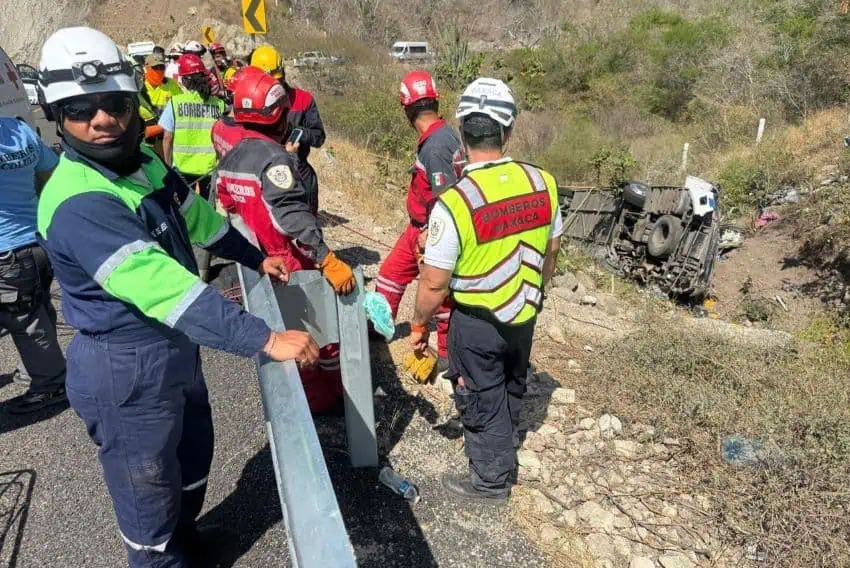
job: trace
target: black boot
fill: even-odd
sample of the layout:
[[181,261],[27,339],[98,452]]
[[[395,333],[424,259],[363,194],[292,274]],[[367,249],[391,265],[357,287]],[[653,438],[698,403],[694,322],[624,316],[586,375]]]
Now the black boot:
[[54,405],[67,404],[68,401],[64,386],[59,386],[50,391],[40,392],[29,390],[24,394],[9,400],[6,404],[6,408],[9,413],[18,415],[41,411],[46,408]]
[[505,489],[504,493],[495,494],[483,493],[473,487],[467,475],[450,473],[445,473],[441,478],[441,483],[444,489],[453,496],[472,500],[476,500],[483,503],[498,505],[506,503],[510,494],[510,489]]

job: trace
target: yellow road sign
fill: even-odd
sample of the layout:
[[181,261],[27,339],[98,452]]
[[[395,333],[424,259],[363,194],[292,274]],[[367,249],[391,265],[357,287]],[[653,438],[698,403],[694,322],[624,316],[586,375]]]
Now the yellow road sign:
[[264,0],[241,0],[242,13],[243,19],[243,27],[246,33],[251,34],[267,34],[267,25]]
[[209,44],[214,42],[216,37],[215,30],[210,26],[207,25],[202,27],[201,31],[202,37],[205,43]]

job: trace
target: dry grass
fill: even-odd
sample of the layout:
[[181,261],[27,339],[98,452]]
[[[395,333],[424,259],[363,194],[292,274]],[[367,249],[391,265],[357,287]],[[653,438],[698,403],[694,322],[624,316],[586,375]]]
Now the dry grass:
[[404,205],[406,185],[401,185],[404,174],[393,160],[375,155],[344,139],[330,137],[325,146],[330,159],[323,153],[311,161],[316,169],[323,186],[343,192],[351,204],[351,208],[362,215],[367,215],[377,222],[393,227],[402,225],[407,218],[407,214]]
[[[850,566],[850,533],[847,520],[850,513],[850,398],[846,385],[850,362],[841,350],[801,341],[794,350],[748,346],[716,336],[701,336],[694,332],[685,333],[647,312],[645,329],[601,351],[590,366],[586,395],[609,411],[629,420],[654,424],[663,434],[684,439],[689,450],[680,466],[691,473],[691,486],[681,490],[707,493],[713,497],[713,514],[710,521],[734,546],[755,545],[769,553],[763,567]],[[768,450],[766,459],[756,467],[735,467],[724,462],[720,455],[720,441],[734,434],[761,441]]]

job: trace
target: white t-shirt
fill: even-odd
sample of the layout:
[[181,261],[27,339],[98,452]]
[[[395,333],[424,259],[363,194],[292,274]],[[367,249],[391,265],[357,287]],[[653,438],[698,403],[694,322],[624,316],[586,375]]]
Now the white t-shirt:
[[[450,212],[442,202],[437,201],[430,215],[429,224],[429,233],[424,256],[424,262],[431,266],[446,270],[453,270],[460,254],[460,238]],[[564,232],[562,214],[559,209],[550,227],[549,239],[560,237]],[[494,162],[484,162],[467,166],[466,171]],[[510,161],[508,157],[497,162]]]

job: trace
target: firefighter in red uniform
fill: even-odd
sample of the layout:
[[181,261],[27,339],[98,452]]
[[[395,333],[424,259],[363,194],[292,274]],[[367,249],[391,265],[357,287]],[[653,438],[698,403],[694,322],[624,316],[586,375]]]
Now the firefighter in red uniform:
[[[272,77],[252,66],[238,70],[233,79],[234,89],[233,116],[220,118],[212,128],[212,139],[220,160],[214,178],[219,200],[228,212],[239,215],[243,221],[255,234],[261,248],[283,257],[289,271],[319,269],[337,293],[346,294],[354,290],[355,282],[351,268],[337,257],[325,244],[319,222],[308,206],[306,193],[296,170],[297,159],[292,153],[291,145],[286,149],[280,145],[288,132],[287,120],[288,102],[284,88]],[[342,397],[338,344],[329,344],[320,350],[318,370],[301,370],[301,376],[308,402],[314,414],[330,412],[340,408]]]
[[[427,71],[413,71],[406,74],[400,85],[400,100],[410,124],[419,134],[415,164],[411,170],[412,175],[407,196],[407,210],[411,221],[381,266],[376,284],[376,290],[388,299],[395,319],[405,288],[419,275],[419,265],[425,245],[430,210],[439,193],[456,182],[458,165],[462,160],[462,151],[458,135],[439,115],[438,92],[432,76]],[[447,336],[450,311],[450,304],[448,299],[436,314],[438,341],[438,373],[448,369],[447,348]]]
[[289,102],[289,111],[286,118],[291,132],[296,129],[301,131],[300,141],[294,145],[298,158],[298,171],[307,194],[308,203],[314,215],[318,214],[319,203],[318,194],[318,182],[316,173],[308,161],[311,148],[319,148],[324,144],[326,137],[324,127],[315,100],[310,92],[290,85],[286,80],[283,58],[275,48],[269,45],[262,45],[251,53],[250,64],[261,69],[280,81],[286,92]]

